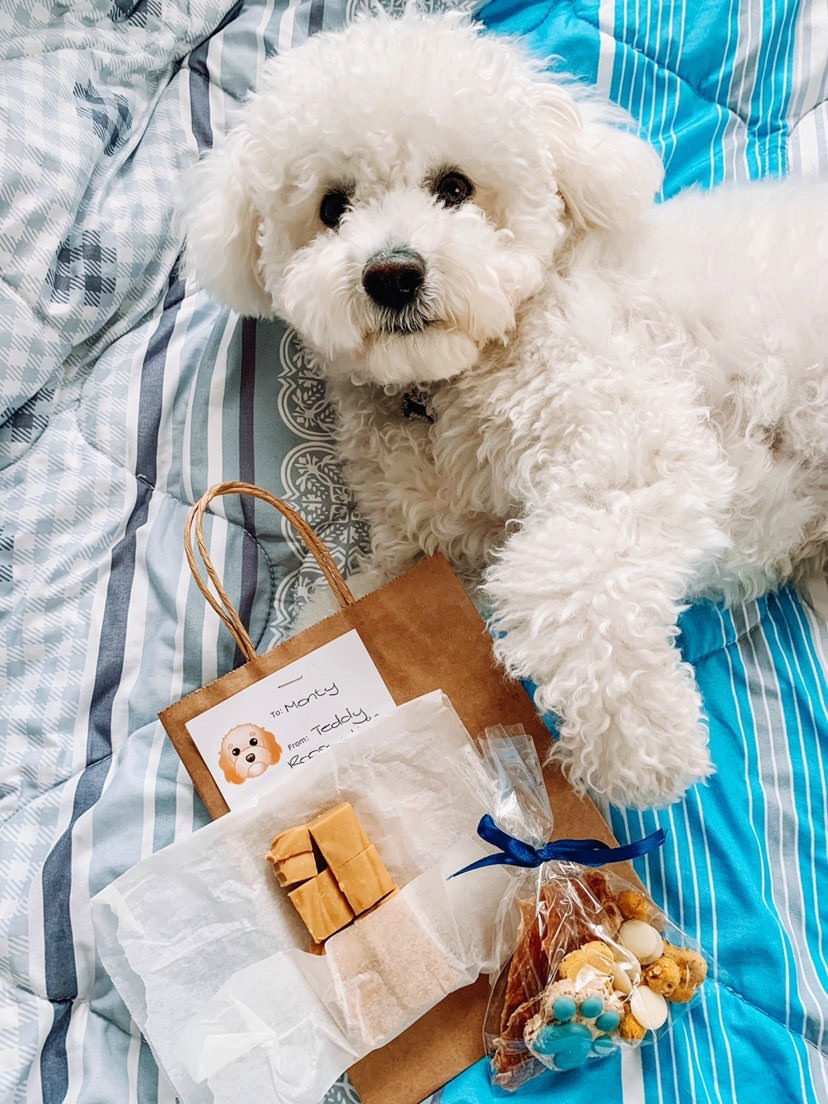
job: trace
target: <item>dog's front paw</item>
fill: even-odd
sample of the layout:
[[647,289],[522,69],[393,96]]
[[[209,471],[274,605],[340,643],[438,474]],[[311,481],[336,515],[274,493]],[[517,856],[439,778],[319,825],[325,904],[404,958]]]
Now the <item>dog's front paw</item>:
[[599,695],[588,703],[582,700],[560,724],[559,737],[551,752],[576,790],[603,797],[618,806],[646,807],[667,805],[681,798],[689,788],[714,772],[708,750],[706,726],[700,716],[701,701],[691,669],[682,664],[671,671],[639,672],[630,685],[628,694],[608,699]]

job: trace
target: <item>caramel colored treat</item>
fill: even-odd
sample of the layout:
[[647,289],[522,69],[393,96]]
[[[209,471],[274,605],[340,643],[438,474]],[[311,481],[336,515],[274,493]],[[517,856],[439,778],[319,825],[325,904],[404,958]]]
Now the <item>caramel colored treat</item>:
[[547,959],[543,949],[541,920],[535,900],[519,900],[518,905],[522,916],[515,949],[509,964],[501,1013],[499,1036],[495,1039],[492,1057],[496,1083],[505,1086],[513,1085],[520,1069],[530,1058],[523,1040],[525,1026],[538,1010],[545,981],[541,981],[548,973]]
[[286,830],[274,839],[266,858],[272,865],[279,884],[284,887],[294,885],[314,877],[319,872],[314,854],[309,829],[305,826],[299,826]]
[[275,875],[281,887],[289,887],[313,878],[318,873],[316,861],[312,851],[274,861],[269,854],[267,859],[272,863]]
[[307,826],[301,825],[286,830],[274,839],[267,857],[269,861],[276,862],[305,853],[312,853],[312,844],[309,830]]
[[292,827],[274,839],[267,857],[280,884],[284,887],[295,886],[288,894],[315,941],[320,944],[332,934],[350,923],[357,914],[364,914],[394,892],[396,888],[376,849],[369,842],[350,803],[341,803],[315,817],[309,824]]
[[520,926],[515,950],[510,961],[502,1012],[500,1033],[505,1038],[522,1037],[524,1024],[513,1025],[514,1015],[529,1001],[536,997],[545,986],[548,972],[548,961],[543,949],[542,938],[543,931],[541,918],[538,913],[535,901],[520,900],[518,904],[521,915]]
[[582,971],[610,977],[614,974],[615,962],[612,949],[606,944],[600,941],[590,941],[583,946],[565,956],[559,967],[559,976],[565,979],[574,981]]
[[287,893],[302,918],[314,941],[321,943],[331,935],[349,924],[354,918],[354,914],[347,900],[338,885],[331,870],[327,869]]
[[622,1039],[630,1042],[643,1040],[647,1032],[645,1027],[640,1024],[629,1010],[627,1010],[619,1026],[619,1033]]
[[660,994],[669,1000],[673,999],[672,994],[681,987],[682,977],[682,972],[677,962],[664,954],[659,960],[643,969],[642,974],[642,982],[655,992]]
[[561,958],[579,945],[579,931],[570,924],[571,904],[568,898],[569,883],[562,879],[551,879],[541,886],[539,900],[518,900],[521,917],[515,950],[509,965],[501,1014],[499,1035],[495,1041],[492,1057],[496,1084],[511,1088],[517,1087],[537,1065],[524,1044],[524,1031],[527,1023],[539,1010],[542,993]]
[[687,982],[698,986],[707,978],[707,964],[702,955],[692,949],[677,947],[664,940],[664,954],[676,961],[684,973],[684,978]]
[[642,894],[633,890],[622,890],[617,897],[617,903],[622,915],[625,920],[633,919],[646,922],[650,922],[654,911],[648,899]]
[[366,849],[340,866],[334,868],[337,881],[355,914],[359,915],[369,909],[396,888],[374,845],[369,845]]
[[691,1000],[696,991],[706,978],[707,974],[707,963],[701,955],[690,949],[677,947],[664,940],[664,957],[675,962],[680,972],[680,980],[669,995],[669,1001],[676,1003],[686,1003]]
[[330,867],[337,870],[369,847],[370,843],[352,806],[348,803],[342,803],[315,817],[308,825],[311,836]]

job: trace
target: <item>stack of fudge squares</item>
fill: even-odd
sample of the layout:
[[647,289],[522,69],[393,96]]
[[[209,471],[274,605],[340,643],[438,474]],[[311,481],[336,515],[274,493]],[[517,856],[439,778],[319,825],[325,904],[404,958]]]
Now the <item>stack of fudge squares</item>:
[[397,890],[375,847],[368,838],[352,806],[343,802],[320,814],[308,823],[287,829],[275,838],[266,857],[271,864],[280,885],[288,889],[288,895],[310,933],[315,949],[321,949],[326,939],[378,905]]

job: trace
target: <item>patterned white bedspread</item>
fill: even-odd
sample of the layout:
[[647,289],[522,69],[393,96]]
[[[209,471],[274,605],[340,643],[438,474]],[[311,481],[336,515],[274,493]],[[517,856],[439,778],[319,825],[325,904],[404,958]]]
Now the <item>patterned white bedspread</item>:
[[[279,325],[240,320],[184,284],[179,273],[181,174],[228,124],[267,56],[352,16],[362,0],[0,0],[0,679],[0,1101],[156,1104],[174,1097],[96,957],[90,897],[141,858],[200,827],[207,817],[156,717],[160,709],[239,662],[231,641],[192,584],[181,546],[187,508],[209,485],[228,478],[253,481],[296,502],[348,570],[366,537],[330,448],[331,415],[324,392],[292,334]],[[639,871],[678,922],[716,954],[722,970],[705,999],[666,1043],[565,1078],[567,1100],[775,1102],[828,1100],[825,1021],[828,1004],[826,790],[828,630],[824,619],[794,595],[784,592],[729,612],[700,605],[684,618],[685,651],[696,663],[710,714],[718,778],[664,814],[641,816],[605,810],[621,839],[666,825],[671,841]],[[688,184],[784,173],[828,173],[828,2],[824,0],[717,0],[646,5],[630,0],[493,0],[481,13],[493,32],[519,32],[570,72],[598,84],[639,118],[668,164],[668,194]],[[315,573],[293,535],[267,509],[231,502],[210,531],[215,561],[261,649],[282,638]],[[441,1092],[442,1104],[494,1100],[481,1063]],[[540,1101],[556,1091],[544,1077],[524,1097]],[[345,1082],[329,1098],[352,1098]]]

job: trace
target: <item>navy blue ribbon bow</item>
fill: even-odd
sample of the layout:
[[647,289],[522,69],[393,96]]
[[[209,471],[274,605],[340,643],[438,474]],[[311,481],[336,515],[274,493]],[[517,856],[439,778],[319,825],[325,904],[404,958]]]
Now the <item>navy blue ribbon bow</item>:
[[499,848],[500,852],[483,857],[451,875],[453,877],[487,866],[502,864],[532,868],[550,861],[564,861],[594,867],[635,858],[648,853],[663,845],[667,834],[662,827],[644,838],[623,846],[612,847],[597,839],[563,839],[552,841],[539,848],[533,846],[510,835],[498,827],[488,812],[479,821],[477,832],[483,840]]

